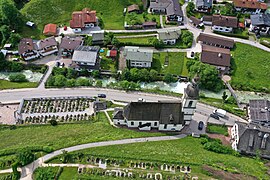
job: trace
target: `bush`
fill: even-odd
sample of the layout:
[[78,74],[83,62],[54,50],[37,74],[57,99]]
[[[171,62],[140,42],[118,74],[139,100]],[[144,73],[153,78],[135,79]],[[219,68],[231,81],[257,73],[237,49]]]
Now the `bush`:
[[167,75],[166,73],[163,80],[167,83],[171,83],[176,81],[176,78],[171,74],[167,73]]
[[58,122],[55,120],[53,119],[49,121],[52,126],[57,126]]
[[25,82],[29,81],[27,80],[25,75],[21,73],[15,73],[17,74],[12,74],[9,76],[9,80],[12,82]]
[[31,150],[27,149],[23,150],[25,151],[21,151],[17,154],[17,158],[19,165],[24,166],[34,161],[34,155]]

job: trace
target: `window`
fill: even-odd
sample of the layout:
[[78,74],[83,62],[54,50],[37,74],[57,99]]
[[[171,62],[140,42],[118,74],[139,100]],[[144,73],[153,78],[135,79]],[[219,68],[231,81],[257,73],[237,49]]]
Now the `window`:
[[193,101],[189,101],[188,106],[188,107],[192,107]]
[[164,124],[164,129],[167,129],[167,124]]
[[157,126],[157,122],[154,122],[154,126]]
[[142,124],[142,122],[139,122],[139,126],[143,125]]
[[134,122],[132,120],[131,125],[134,126]]

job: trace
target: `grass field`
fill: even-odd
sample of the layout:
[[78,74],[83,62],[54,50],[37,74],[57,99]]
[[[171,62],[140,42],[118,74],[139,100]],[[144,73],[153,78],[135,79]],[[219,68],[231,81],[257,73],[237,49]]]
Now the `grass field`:
[[74,124],[70,124],[60,125],[54,127],[49,125],[36,125],[19,127],[15,130],[11,130],[7,128],[0,129],[0,140],[1,138],[0,147],[1,150],[12,149],[35,146],[50,146],[54,148],[54,149],[58,149],[70,146],[87,143],[101,141],[121,139],[141,137],[155,136],[160,135],[158,136],[166,135],[161,133],[156,133],[138,132],[126,129],[115,128],[110,125],[104,113],[100,113],[98,121],[90,123],[90,122]]
[[158,162],[163,163],[163,162],[175,164],[179,163],[183,164],[190,165],[192,169],[192,172],[201,177],[208,175],[210,175],[201,169],[204,165],[208,165],[214,167],[218,169],[226,170],[228,172],[237,172],[237,173],[256,177],[259,179],[267,179],[270,177],[266,174],[268,169],[261,160],[245,157],[237,157],[232,155],[224,154],[220,154],[208,151],[204,149],[200,138],[187,137],[182,139],[170,141],[154,142],[138,143],[123,145],[118,145],[106,147],[101,147],[93,148],[75,152],[74,153],[80,152],[84,154],[88,154],[97,157],[101,157],[113,159],[120,159],[136,161],[137,160],[141,162],[145,161],[146,162]]
[[38,86],[38,83],[36,82],[23,82],[19,83],[15,82],[11,82],[6,80],[0,80],[0,89],[12,89],[27,88],[34,88]]
[[218,125],[212,124],[208,124],[207,127],[207,131],[208,133],[221,134],[227,136],[228,136],[228,128],[224,125]]
[[69,21],[71,17],[73,11],[81,10],[86,7],[90,8],[97,11],[97,15],[104,21],[105,29],[124,29],[123,25],[124,21],[123,11],[126,6],[133,4],[141,4],[141,0],[101,0],[57,0],[32,0],[28,3],[27,3],[21,11],[27,18],[27,19],[32,21],[38,25],[38,31],[42,32],[44,25],[50,23],[62,24],[69,25]]
[[100,55],[102,58],[101,63],[100,61],[101,69],[104,70],[108,70],[115,71],[116,69],[115,70],[115,65],[116,61],[114,61],[110,58],[108,58],[106,57],[107,51],[109,49],[107,49],[102,53],[100,53]]
[[128,43],[141,44],[149,44],[147,45],[152,46],[151,39],[156,38],[156,36],[152,36],[154,37],[139,37],[133,38],[135,37],[129,38],[117,38],[120,42],[124,43]]
[[[156,70],[160,73],[170,73],[176,75],[182,75],[183,71],[185,75],[187,72],[185,69],[186,69],[186,66],[184,66],[185,62],[185,53],[179,52],[172,52],[168,53],[166,52],[163,52],[159,53],[154,53],[153,62],[152,68]],[[165,61],[166,57],[168,57],[168,62],[166,66]]]
[[235,48],[232,52],[233,55],[232,66],[233,71],[232,76],[232,86],[237,89],[243,90],[254,91],[265,91],[270,92],[270,57],[270,53],[252,46],[244,44],[238,43],[236,43]]

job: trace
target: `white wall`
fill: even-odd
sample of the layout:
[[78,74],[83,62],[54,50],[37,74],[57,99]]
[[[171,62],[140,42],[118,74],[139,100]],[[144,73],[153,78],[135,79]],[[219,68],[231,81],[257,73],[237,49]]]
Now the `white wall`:
[[183,126],[178,124],[178,125],[175,126],[174,124],[167,124],[167,128],[164,128],[165,124],[160,124],[159,128],[157,129],[160,131],[180,131],[183,127]]
[[130,59],[130,66],[133,67],[147,67],[145,68],[150,67],[151,67],[151,62],[147,62],[137,61],[131,61]]
[[113,119],[113,123],[116,125],[127,125],[126,121],[122,119]]
[[212,30],[222,32],[228,32],[228,33],[232,32],[233,28],[229,27],[218,26],[214,25],[213,27],[212,25]]
[[175,44],[176,43],[176,39],[173,39],[169,40],[163,40],[164,44]]
[[82,29],[80,28],[76,28],[72,30],[76,33],[78,33],[82,31]]

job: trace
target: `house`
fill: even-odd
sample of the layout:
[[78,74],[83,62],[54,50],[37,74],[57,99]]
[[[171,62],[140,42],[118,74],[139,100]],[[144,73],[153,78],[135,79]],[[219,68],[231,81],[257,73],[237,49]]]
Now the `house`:
[[92,35],[92,44],[95,45],[103,45],[104,43],[104,31],[100,31],[98,32],[94,32]]
[[198,41],[199,41],[203,44],[217,47],[222,48],[232,49],[234,46],[234,40],[218,36],[216,36],[204,33],[200,33],[200,35],[198,37]]
[[62,38],[61,42],[59,47],[62,53],[62,56],[71,56],[76,48],[77,47],[81,45],[83,45],[83,38],[79,36],[75,37],[64,36],[66,37]]
[[224,71],[229,70],[231,57],[230,51],[229,49],[214,47],[215,46],[204,45],[203,43],[202,47],[201,60],[201,62],[215,66],[218,70]]
[[199,96],[199,92],[197,84],[194,79],[191,84],[188,85],[185,91],[182,101],[168,101],[146,102],[132,102],[130,103],[122,109],[115,109],[113,116],[113,121],[115,125],[122,126],[126,126],[129,128],[135,128],[141,130],[150,130],[155,129],[161,131],[180,131],[184,126],[189,124],[191,120],[194,113]]
[[92,10],[89,9],[89,8],[85,8],[81,11],[76,11],[72,13],[72,20],[70,20],[70,26],[74,31],[75,32],[80,32],[85,28],[94,27],[97,23],[96,11]]
[[195,10],[199,12],[211,13],[210,12],[213,4],[213,0],[195,0],[194,2],[195,6]]
[[204,25],[208,25],[212,26],[212,16],[206,16],[206,15],[202,17],[202,20]]
[[249,31],[255,32],[256,34],[265,35],[269,35],[270,33],[270,14],[262,14],[260,15],[251,15],[250,17],[251,21],[251,25],[250,26]]
[[171,45],[176,43],[179,38],[181,34],[181,30],[159,30],[158,33],[158,39],[163,41],[164,45],[165,44]]
[[236,122],[232,128],[231,129],[231,133],[232,149],[236,150],[242,154],[257,156],[258,155],[264,158],[270,159],[270,136],[269,138],[270,133],[270,129],[262,126],[250,123],[251,124],[240,123],[242,122]]
[[115,59],[117,56],[117,50],[108,50],[106,56],[107,57],[111,57],[109,58]]
[[84,69],[88,70],[90,72],[94,70],[99,70],[100,66],[100,62],[99,53],[100,48],[96,46],[77,46],[79,47],[75,48],[72,58],[72,63],[70,67],[78,71],[80,71]]
[[37,44],[37,49],[41,56],[47,56],[58,52],[57,42],[56,41],[54,37],[50,37],[42,40],[37,41],[36,46]]
[[213,15],[212,18],[212,29],[213,31],[224,32],[230,33],[233,32],[234,29],[238,27],[238,21],[237,17],[227,16],[217,15]]
[[139,13],[140,10],[138,5],[136,4],[134,4],[127,7],[127,12],[129,13],[136,12],[134,13]]
[[143,29],[155,29],[157,25],[157,23],[153,21],[146,21],[148,22],[144,22],[142,25]]
[[193,16],[191,16],[190,19],[191,23],[196,27],[199,28],[204,26],[203,21],[202,23],[201,19],[199,19]]
[[48,24],[44,26],[43,34],[47,36],[56,36],[57,34],[57,25],[55,24]]
[[156,14],[165,14],[166,16],[166,20],[169,22],[177,22],[181,24],[183,23],[183,17],[184,19],[182,8],[181,10],[180,4],[178,0],[150,0],[150,4],[149,9],[150,12]]
[[260,14],[264,13],[267,9],[267,5],[266,3],[262,3],[256,0],[233,0],[234,7],[236,11],[244,13],[259,14]]
[[131,67],[136,67],[147,68],[151,67],[151,66],[153,59],[153,50],[150,50],[138,47],[132,46],[125,46],[124,51],[124,57],[126,61],[130,66]]
[[249,101],[249,105],[247,108],[248,112],[249,122],[256,124],[258,124],[264,126],[270,127],[270,100],[264,99],[258,99],[256,100],[251,100]]
[[23,59],[27,61],[30,60],[36,59],[40,57],[40,56],[35,45],[33,41],[33,39],[29,38],[22,38],[20,42],[18,48],[19,54]]

